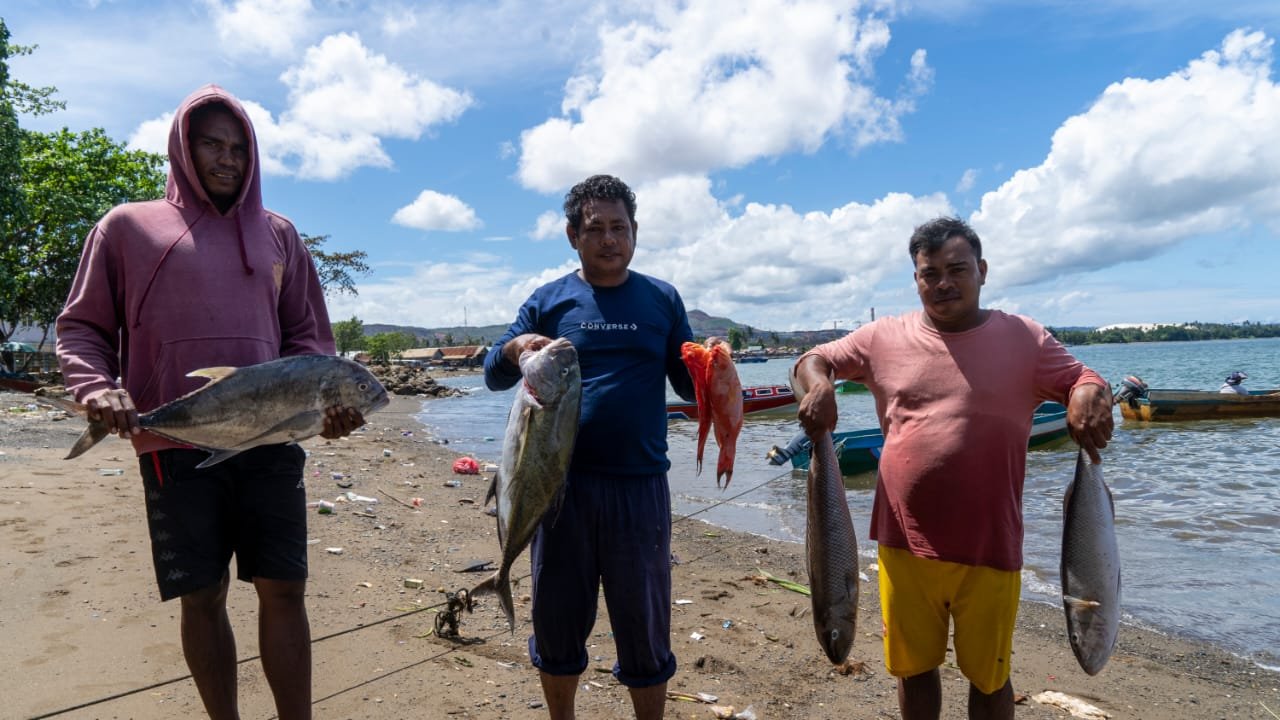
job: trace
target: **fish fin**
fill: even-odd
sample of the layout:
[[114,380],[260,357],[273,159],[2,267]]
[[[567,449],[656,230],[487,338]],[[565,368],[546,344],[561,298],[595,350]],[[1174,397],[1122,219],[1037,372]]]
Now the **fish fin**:
[[229,366],[218,366],[213,367],[198,369],[187,374],[186,377],[202,377],[217,381],[236,372],[238,368]]
[[203,469],[220,463],[242,452],[242,449],[230,449],[226,450],[209,450],[212,454],[203,461],[195,466],[196,469]]
[[495,473],[490,483],[485,496],[484,503],[486,505],[492,500],[496,498],[498,481],[498,477],[501,472],[500,468]]
[[1102,603],[1095,600],[1089,600],[1068,595],[1064,595],[1063,598],[1065,603],[1073,607],[1080,609],[1084,609],[1101,607]]
[[103,439],[108,433],[106,425],[102,421],[93,422],[91,421],[89,425],[83,432],[69,451],[64,459],[71,459],[79,456]]

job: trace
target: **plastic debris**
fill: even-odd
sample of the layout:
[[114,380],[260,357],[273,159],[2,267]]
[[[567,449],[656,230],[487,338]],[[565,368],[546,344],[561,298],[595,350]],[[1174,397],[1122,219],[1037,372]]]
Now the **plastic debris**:
[[699,641],[705,638],[705,635],[702,633],[696,631],[691,633],[690,637],[692,640]]
[[103,468],[99,469],[99,476],[121,476],[124,474],[124,470],[119,468]]
[[405,588],[414,589],[419,589],[423,587],[424,581],[420,579],[412,578],[406,578],[403,582]]
[[675,605],[686,605],[694,603],[689,599],[679,599],[675,600]]
[[1073,717],[1082,718],[1086,720],[1104,720],[1111,717],[1109,713],[1078,698],[1056,691],[1045,691],[1031,696],[1036,702],[1058,708],[1066,711]]
[[339,547],[326,547],[326,552],[333,555],[341,555],[343,552],[343,548]]
[[473,475],[479,473],[479,464],[475,459],[467,456],[456,459],[453,465],[453,472],[460,474]]

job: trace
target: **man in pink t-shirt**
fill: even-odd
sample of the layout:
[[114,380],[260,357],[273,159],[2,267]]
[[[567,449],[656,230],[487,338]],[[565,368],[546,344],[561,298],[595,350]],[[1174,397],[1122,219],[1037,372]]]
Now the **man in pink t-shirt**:
[[942,705],[939,667],[945,658],[949,621],[954,621],[956,662],[970,681],[969,718],[1013,718],[1009,664],[1022,565],[1022,495],[1027,444],[1035,407],[1046,399],[1067,405],[1068,433],[1096,463],[1113,430],[1111,394],[1105,381],[1077,360],[1040,325],[1031,319],[981,307],[978,298],[988,270],[977,234],[959,218],[938,218],[915,229],[909,245],[923,311],[880,319],[800,357],[792,372],[802,396],[797,417],[808,436],[832,432],[837,418],[833,379],[859,381],[871,389],[885,439],[871,520],[871,536],[879,545],[881,599],[887,669],[898,678],[899,704],[904,720],[938,719]]

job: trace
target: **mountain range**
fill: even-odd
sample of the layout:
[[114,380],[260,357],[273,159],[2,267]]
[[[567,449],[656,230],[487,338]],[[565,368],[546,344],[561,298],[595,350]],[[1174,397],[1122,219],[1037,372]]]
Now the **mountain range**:
[[[696,309],[687,312],[693,334],[697,338],[716,336],[727,339],[731,328],[743,334],[747,345],[808,347],[843,336],[848,330],[828,329],[793,331],[773,331],[754,327],[736,322],[728,318],[714,316]],[[401,332],[410,334],[433,345],[492,344],[506,332],[508,325],[458,326],[429,328],[372,323],[365,323],[363,327],[365,336],[389,332]]]

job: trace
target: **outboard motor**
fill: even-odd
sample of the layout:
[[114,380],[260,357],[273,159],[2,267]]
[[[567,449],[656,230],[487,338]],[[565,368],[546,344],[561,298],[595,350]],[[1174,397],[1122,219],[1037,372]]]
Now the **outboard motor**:
[[1148,386],[1139,376],[1132,375],[1124,378],[1121,382],[1121,386],[1114,396],[1114,403],[1118,404],[1125,401],[1132,408],[1138,408],[1138,399],[1147,396]]
[[767,452],[767,458],[771,464],[779,466],[786,464],[792,457],[801,452],[807,451],[811,448],[811,443],[806,434],[802,431],[788,441],[786,445],[782,447],[775,445]]

